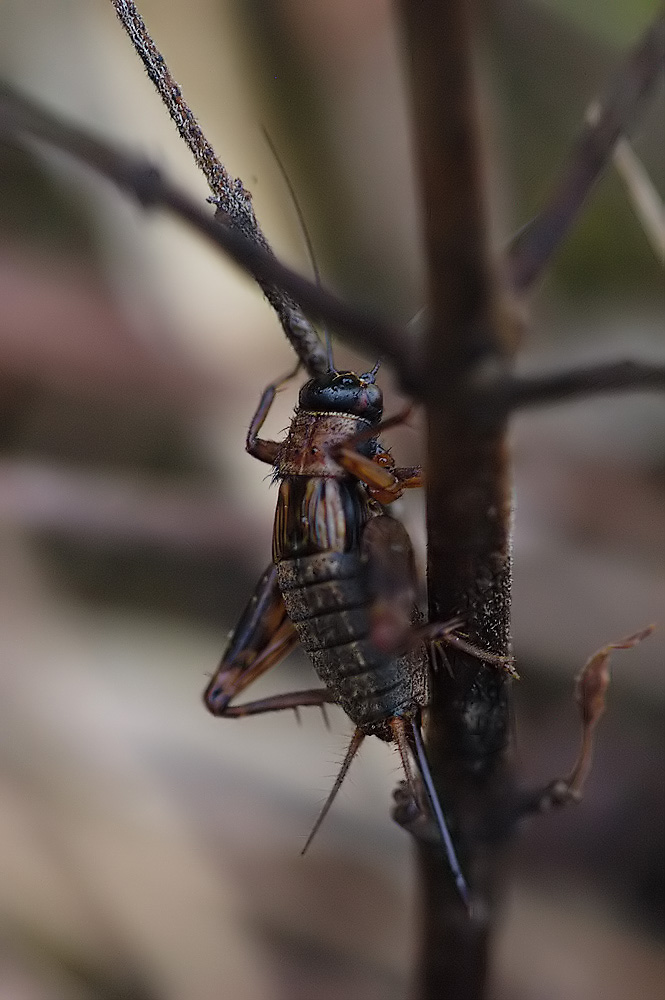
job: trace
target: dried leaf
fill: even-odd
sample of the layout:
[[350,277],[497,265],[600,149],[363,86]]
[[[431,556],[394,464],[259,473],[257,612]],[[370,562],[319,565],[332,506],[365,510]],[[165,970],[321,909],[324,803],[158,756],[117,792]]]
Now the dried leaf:
[[586,778],[590,769],[593,749],[592,733],[605,710],[605,697],[610,678],[609,669],[609,657],[614,650],[632,648],[650,635],[656,626],[651,625],[641,630],[600,649],[591,656],[585,665],[576,682],[576,699],[580,712],[582,723],[582,738],[579,756],[567,781],[570,796],[577,798],[581,795]]

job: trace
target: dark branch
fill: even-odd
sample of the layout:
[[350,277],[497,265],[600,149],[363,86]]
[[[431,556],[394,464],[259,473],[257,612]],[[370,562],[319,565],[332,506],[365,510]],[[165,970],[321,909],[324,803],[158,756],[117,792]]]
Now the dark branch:
[[616,144],[622,135],[631,135],[646,107],[649,97],[665,66],[665,12],[661,12],[631,53],[605,93],[594,105],[599,110],[584,126],[549,200],[541,212],[515,236],[508,250],[508,270],[515,291],[526,292],[539,278],[574,223],[586,198],[603,170],[610,161]]
[[510,378],[483,393],[479,393],[476,404],[486,415],[493,411],[500,415],[507,412],[532,406],[542,406],[564,402],[574,398],[619,391],[665,390],[665,363],[653,363],[630,360],[624,360],[597,364],[584,368],[578,368],[539,375]]
[[[376,354],[393,363],[403,388],[415,398],[426,401],[429,395],[439,397],[442,381],[450,386],[453,376],[464,379],[458,363],[466,356],[468,387],[460,386],[462,400],[486,422],[491,413],[502,417],[506,411],[532,405],[544,405],[576,396],[592,395],[604,392],[663,388],[662,365],[628,361],[604,364],[585,369],[519,379],[507,379],[500,365],[490,381],[477,391],[475,371],[487,371],[487,325],[479,315],[476,319],[472,339],[464,343],[462,358],[452,357],[450,343],[435,365],[422,364],[419,339],[347,304],[282,264],[271,252],[221,221],[219,211],[215,219],[146,160],[122,151],[55,117],[4,85],[0,87],[0,135],[17,142],[29,136],[65,152],[108,179],[133,196],[144,206],[165,208],[215,244],[264,287],[281,286],[313,316],[330,323],[342,337],[365,352]],[[296,306],[288,315],[292,329],[303,323],[303,338],[298,346],[311,358],[306,349],[312,328]],[[477,281],[477,276],[459,271],[458,292],[463,296]]]
[[157,48],[132,0],[112,0],[117,15],[126,31],[150,78],[176,126],[181,137],[190,150],[198,167],[205,177],[215,200],[228,217],[232,224],[247,235],[253,234],[265,249],[267,243],[257,224],[250,194],[239,179],[233,178],[219,160],[184,98],[182,90],[173,77],[163,57]]
[[[413,94],[415,140],[421,180],[426,249],[429,265],[430,319],[424,351],[427,380],[428,452],[427,468],[428,590],[430,621],[444,621],[461,613],[472,645],[498,653],[509,653],[510,574],[508,550],[509,495],[503,422],[490,428],[468,418],[468,409],[459,406],[475,368],[505,373],[510,363],[510,330],[498,318],[508,312],[497,299],[489,258],[472,67],[470,12],[469,0],[402,0],[400,7]],[[452,669],[435,671],[426,737],[432,771],[473,897],[482,901],[488,920],[470,920],[465,917],[441,848],[418,838],[423,934],[420,949],[420,999],[433,1000],[445,995],[461,1000],[482,1000],[485,990],[493,910],[497,892],[497,845],[490,845],[477,832],[487,829],[500,788],[511,781],[504,753],[508,730],[508,686],[503,671],[487,667],[466,653],[445,650]]]
[[[168,180],[149,162],[120,151],[74,126],[62,122],[4,85],[0,85],[0,135],[15,142],[31,137],[65,152],[102,175],[136,198],[146,208],[155,206],[167,209],[217,245],[237,264],[261,285],[282,288],[313,316],[325,320],[346,335],[352,334],[352,342],[368,353],[380,355],[393,363],[406,382],[413,381],[408,334],[356,309],[282,264],[272,253],[237,230],[222,224],[223,214],[214,217]],[[305,324],[304,332],[311,328],[295,306],[289,320],[294,329],[299,323]],[[327,368],[327,359],[323,350],[324,363]]]
[[[192,153],[196,163],[206,178],[213,196],[211,200],[216,205],[223,222],[268,253],[273,253],[256,220],[250,194],[239,179],[232,177],[220,161],[202,131],[161,54],[156,47],[132,0],[112,0],[117,14],[180,134]],[[315,331],[298,306],[288,294],[288,287],[283,283],[267,281],[263,275],[253,274],[259,285],[278,316],[288,339],[308,372],[313,375],[328,369],[326,352]]]

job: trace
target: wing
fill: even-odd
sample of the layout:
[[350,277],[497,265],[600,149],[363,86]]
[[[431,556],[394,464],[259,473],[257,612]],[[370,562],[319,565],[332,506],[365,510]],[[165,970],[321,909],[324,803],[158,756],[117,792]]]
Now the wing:
[[364,527],[361,543],[362,556],[365,561],[369,591],[372,597],[371,612],[372,631],[371,636],[373,642],[378,648],[387,652],[400,652],[412,644],[409,639],[414,613],[417,590],[415,560],[410,538],[402,523],[387,515],[380,515],[371,519]]

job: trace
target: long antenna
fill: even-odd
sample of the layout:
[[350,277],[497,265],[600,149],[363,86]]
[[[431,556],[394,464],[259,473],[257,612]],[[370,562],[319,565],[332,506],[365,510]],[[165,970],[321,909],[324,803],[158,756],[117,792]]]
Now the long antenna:
[[327,814],[340,788],[352,762],[358,751],[364,739],[364,735],[360,729],[356,729],[349,746],[346,755],[332,789],[313,827],[301,852],[301,856],[305,854]]
[[[321,287],[321,277],[312,242],[301,206],[294,187],[274,142],[266,127],[262,124],[261,128],[266,142],[277,164],[294,206],[317,286]],[[334,370],[331,341],[327,325],[322,324],[325,340],[329,369]]]
[[469,888],[460,866],[455,849],[433,781],[421,733],[419,721],[414,719],[411,723],[416,758],[421,776],[437,822],[450,867],[454,877],[457,888],[462,899],[469,910],[471,909],[471,897]]

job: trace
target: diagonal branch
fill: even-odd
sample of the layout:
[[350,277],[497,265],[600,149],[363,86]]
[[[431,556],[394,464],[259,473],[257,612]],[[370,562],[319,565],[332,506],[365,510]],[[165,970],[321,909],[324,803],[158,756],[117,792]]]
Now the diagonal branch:
[[[195,161],[207,180],[221,221],[244,236],[268,254],[273,254],[270,246],[256,220],[250,194],[239,179],[232,177],[220,161],[202,131],[161,54],[156,47],[133,0],[112,0],[117,14],[180,134],[194,156]],[[313,375],[327,370],[328,366],[326,352],[315,331],[293,299],[289,296],[287,286],[278,282],[269,282],[263,276],[253,275],[277,314],[288,339],[308,372]]]
[[[483,366],[485,323],[479,319],[474,326],[473,337],[464,343],[467,360],[477,362],[466,372],[467,384],[455,358],[449,356],[450,346],[435,367],[422,359],[421,338],[351,306],[281,263],[262,243],[247,238],[240,229],[223,224],[226,214],[220,212],[216,220],[147,161],[121,151],[73,125],[62,122],[10,88],[0,85],[0,135],[15,142],[30,136],[66,152],[137,198],[146,207],[158,206],[168,210],[219,247],[263,287],[278,287],[312,316],[328,322],[353,346],[368,353],[374,353],[393,363],[403,389],[417,399],[438,398],[442,382],[449,385],[453,378],[459,378],[459,401],[464,401],[467,413],[475,411],[487,421],[497,415],[501,418],[507,410],[525,406],[544,405],[574,397],[621,390],[661,389],[663,365],[628,360],[528,378],[507,378],[501,367]],[[295,347],[312,364],[321,346],[313,329],[297,307],[288,313],[291,330],[302,329],[302,337]],[[460,295],[469,294],[477,282],[477,274],[459,269],[458,288]],[[311,334],[316,340],[316,355],[310,353]],[[457,230],[464,235],[465,227],[460,217]]]
[[169,68],[150,35],[142,18],[132,0],[112,0],[117,15],[126,31],[150,78],[176,126],[181,137],[190,150],[198,167],[205,177],[217,204],[226,214],[230,224],[256,239],[265,248],[267,243],[256,221],[250,194],[244,187],[240,179],[233,178],[219,160],[196,120]]
[[[223,250],[241,268],[255,278],[261,286],[274,286],[283,289],[314,317],[322,318],[338,329],[352,334],[352,341],[368,352],[379,354],[392,362],[408,379],[411,368],[408,334],[344,302],[287,267],[260,244],[247,238],[242,232],[223,223],[224,216],[214,217],[164,176],[150,162],[121,151],[77,127],[59,120],[7,86],[0,84],[0,136],[20,144],[26,137],[39,140],[72,156],[135,197],[146,208],[156,206],[167,209]],[[307,329],[312,329],[297,308],[289,314],[293,329],[300,322],[304,323],[305,345],[309,343]],[[328,361],[322,347],[325,367]],[[301,347],[305,357],[312,357]]]
[[507,254],[509,274],[516,292],[526,292],[538,280],[575,221],[589,192],[610,160],[618,140],[634,129],[665,66],[665,11],[661,11],[615,77],[604,96],[594,103],[595,114],[587,120],[560,175],[549,200],[541,212],[514,237]]

